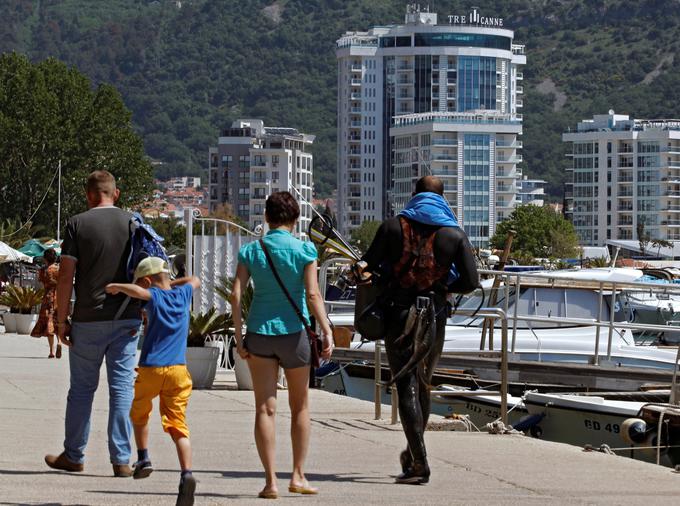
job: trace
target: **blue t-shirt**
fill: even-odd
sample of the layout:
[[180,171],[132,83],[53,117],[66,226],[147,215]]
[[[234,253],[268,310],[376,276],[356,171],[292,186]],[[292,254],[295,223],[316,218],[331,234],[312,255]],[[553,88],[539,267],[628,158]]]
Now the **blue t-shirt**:
[[[247,321],[247,328],[249,332],[267,335],[282,335],[301,331],[304,327],[295,312],[272,273],[259,241],[255,241],[240,248],[238,262],[246,266],[254,282],[254,295]],[[277,229],[269,231],[263,239],[278,273],[293,299],[297,304],[305,317],[309,321],[304,284],[304,269],[306,265],[317,259],[316,249],[312,243],[301,241],[285,230]]]
[[139,365],[146,367],[161,367],[186,364],[186,349],[190,318],[190,305],[193,293],[193,286],[188,284],[175,287],[170,290],[165,290],[154,287],[150,288],[151,298],[146,304],[145,308],[148,320],[140,358]]

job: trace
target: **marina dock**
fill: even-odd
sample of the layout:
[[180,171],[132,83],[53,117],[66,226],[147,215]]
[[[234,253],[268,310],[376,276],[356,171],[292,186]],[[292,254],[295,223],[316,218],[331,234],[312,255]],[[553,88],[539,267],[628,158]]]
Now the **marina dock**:
[[[676,500],[680,489],[680,475],[671,470],[622,457],[586,452],[576,447],[519,436],[429,430],[426,436],[432,473],[431,482],[425,486],[394,485],[393,478],[399,471],[398,453],[406,444],[399,425],[390,425],[388,420],[373,420],[373,404],[316,390],[311,392],[312,438],[306,476],[320,491],[319,497],[294,497],[286,491],[290,465],[289,418],[285,391],[279,391],[278,446],[279,487],[284,502],[299,501],[310,504],[668,504]],[[173,444],[162,431],[157,411],[152,415],[150,452],[156,470],[147,480],[113,479],[106,446],[107,388],[104,368],[96,398],[84,473],[68,474],[51,470],[43,463],[43,455],[61,451],[65,402],[68,386],[68,351],[61,360],[48,360],[46,340],[0,333],[0,430],[2,434],[0,457],[0,505],[139,505],[174,504],[179,472]],[[194,471],[199,481],[196,505],[225,504],[229,502],[262,503],[255,497],[264,481],[252,434],[254,414],[252,392],[237,390],[231,373],[221,373],[214,390],[194,391],[187,411],[194,452]],[[389,418],[389,408],[382,410]]]

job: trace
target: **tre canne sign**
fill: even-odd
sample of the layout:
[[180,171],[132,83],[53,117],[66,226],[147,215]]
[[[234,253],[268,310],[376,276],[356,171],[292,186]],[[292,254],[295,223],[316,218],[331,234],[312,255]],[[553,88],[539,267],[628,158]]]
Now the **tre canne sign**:
[[477,9],[475,7],[469,15],[449,15],[448,18],[449,24],[456,25],[471,25],[497,27],[503,27],[503,18],[497,17],[491,17],[480,15]]

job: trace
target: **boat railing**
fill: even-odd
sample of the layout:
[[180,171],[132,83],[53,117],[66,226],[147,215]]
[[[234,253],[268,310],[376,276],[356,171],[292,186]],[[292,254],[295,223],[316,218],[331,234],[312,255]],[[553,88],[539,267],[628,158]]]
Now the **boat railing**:
[[[630,292],[672,293],[680,294],[680,285],[639,282],[596,280],[585,280],[577,276],[551,276],[544,272],[540,274],[536,273],[480,270],[480,275],[484,277],[500,278],[501,284],[495,290],[504,291],[503,307],[483,307],[476,310],[459,308],[455,311],[457,316],[468,316],[487,320],[489,334],[488,349],[485,342],[486,334],[482,332],[479,351],[469,352],[457,351],[456,355],[486,353],[495,351],[493,336],[497,320],[501,322],[501,347],[500,351],[501,369],[501,420],[507,424],[507,366],[508,356],[515,353],[518,323],[527,322],[589,327],[595,327],[595,342],[590,362],[594,365],[616,365],[611,361],[614,331],[625,329],[633,331],[669,331],[669,325],[634,323],[626,321],[615,321],[615,310],[610,310],[608,319],[602,318],[605,296],[615,298],[619,293]],[[561,316],[518,315],[519,299],[522,286],[580,288],[596,290],[598,294],[597,318],[580,318]],[[376,419],[380,419],[381,393],[384,385],[381,381],[381,353],[382,341],[377,341],[375,348],[375,409]],[[345,266],[351,264],[351,260],[334,258],[323,263],[320,272],[320,284],[324,291],[329,279],[329,273],[334,265]],[[607,350],[605,359],[600,359],[600,345],[603,328],[607,333]],[[327,307],[353,307],[355,303],[348,301],[326,301]],[[393,422],[396,416],[396,389],[392,388],[392,398]],[[510,312],[511,288],[514,288],[514,298],[513,311]],[[674,373],[676,376],[680,360],[680,348],[679,357],[675,364]],[[512,322],[512,334],[509,338],[509,322]]]

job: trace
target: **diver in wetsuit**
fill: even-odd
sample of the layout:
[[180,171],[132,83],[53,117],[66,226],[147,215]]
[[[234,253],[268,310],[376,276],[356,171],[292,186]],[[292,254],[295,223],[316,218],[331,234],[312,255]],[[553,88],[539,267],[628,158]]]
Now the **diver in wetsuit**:
[[377,273],[388,287],[388,296],[384,306],[384,318],[386,329],[385,344],[390,367],[393,377],[408,363],[415,348],[413,334],[400,340],[410,309],[419,296],[427,296],[434,305],[436,334],[430,350],[420,363],[396,381],[399,403],[399,414],[408,445],[400,457],[402,472],[396,479],[397,483],[418,484],[427,483],[430,474],[423,435],[430,412],[430,381],[443,347],[446,320],[448,315],[447,293],[468,293],[480,285],[472,247],[443,196],[443,183],[437,177],[425,176],[417,181],[414,196],[399,215],[382,223],[370,247],[362,259],[367,264],[366,271]]

